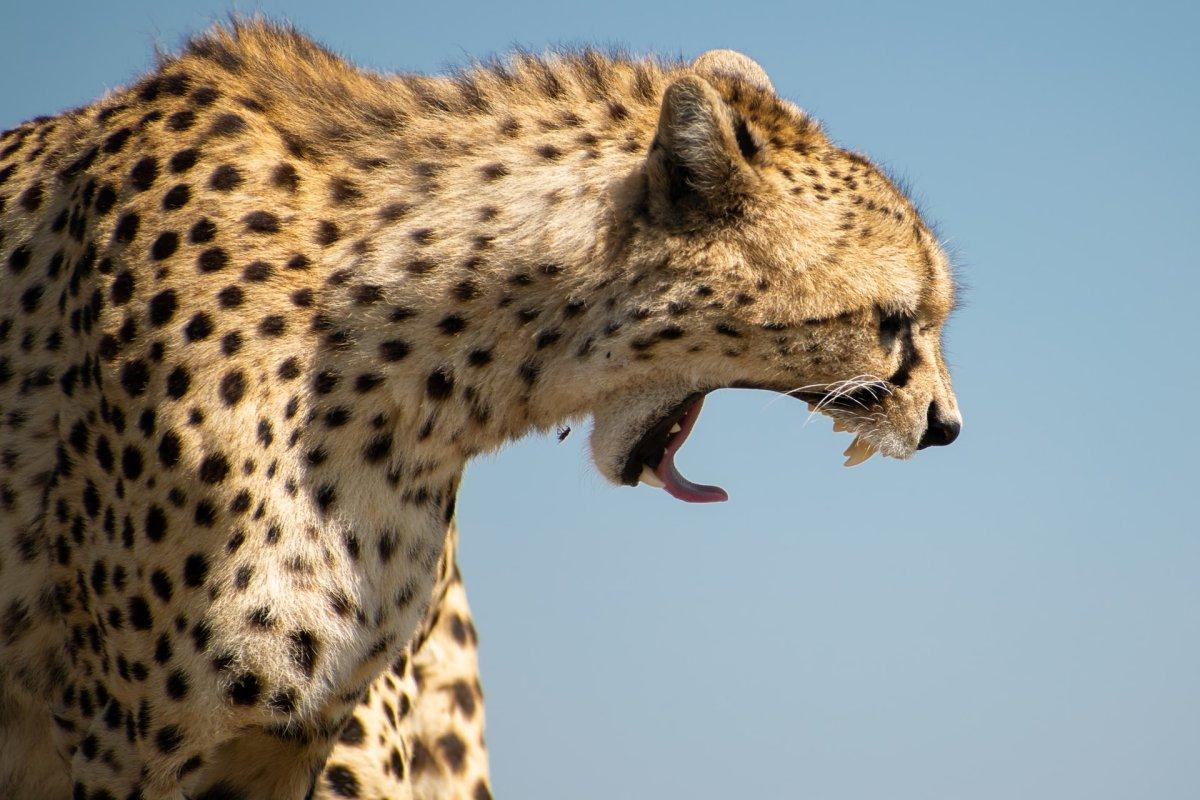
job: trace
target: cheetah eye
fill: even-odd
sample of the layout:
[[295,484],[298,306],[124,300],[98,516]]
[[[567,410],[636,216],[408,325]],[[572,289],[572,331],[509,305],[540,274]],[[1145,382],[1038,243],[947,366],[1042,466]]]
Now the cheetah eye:
[[911,326],[913,322],[912,318],[902,313],[881,311],[879,325],[880,343],[886,349],[890,350],[894,346],[902,331]]

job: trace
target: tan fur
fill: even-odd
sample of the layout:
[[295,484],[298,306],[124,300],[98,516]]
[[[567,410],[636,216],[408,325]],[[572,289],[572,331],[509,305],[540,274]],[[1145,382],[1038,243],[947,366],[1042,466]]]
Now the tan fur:
[[[743,55],[717,51],[687,65],[582,53],[470,69],[449,78],[377,75],[357,69],[288,29],[256,22],[213,29],[139,83],[81,109],[28,123],[0,138],[0,687],[0,784],[11,798],[298,799],[315,783],[320,797],[348,796],[349,779],[381,796],[486,798],[489,794],[471,624],[447,540],[461,470],[471,457],[526,433],[590,414],[597,467],[613,483],[630,483],[628,449],[665,411],[692,394],[729,386],[759,387],[811,399],[887,455],[907,459],[934,428],[957,431],[959,416],[940,348],[941,327],[954,302],[947,259],[909,201],[866,159],[835,147],[802,111],[775,94],[763,70]],[[62,783],[24,765],[31,730],[53,739]],[[838,405],[832,388],[866,374],[879,393]],[[365,729],[361,747],[343,741],[351,718]],[[411,712],[392,726],[386,712],[407,697]]]

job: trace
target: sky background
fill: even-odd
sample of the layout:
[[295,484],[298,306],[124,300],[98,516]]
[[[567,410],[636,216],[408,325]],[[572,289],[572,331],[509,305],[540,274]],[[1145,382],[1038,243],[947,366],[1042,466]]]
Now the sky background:
[[952,253],[968,291],[946,338],[965,426],[958,442],[903,463],[878,459],[845,471],[839,454],[850,439],[818,421],[804,427],[804,407],[751,391],[714,394],[679,460],[686,475],[726,486],[733,499],[722,506],[689,507],[649,488],[610,489],[589,465],[583,426],[565,442],[529,439],[470,466],[461,498],[462,564],[480,630],[494,787],[499,800],[744,797],[831,800],[996,800],[1013,798],[1194,800],[1200,796],[1200,526],[1196,520],[1198,433],[1189,417],[1200,393],[1196,337],[1200,289],[1200,6],[1194,3],[722,3],[607,0],[578,7],[562,2],[413,3],[305,2],[247,4],[170,2],[33,3],[4,0],[0,38],[0,128],[88,101],[145,70],[155,44],[169,48],[233,8],[285,17],[360,64],[381,69],[431,71],[520,45],[591,42],[692,57],[713,46],[743,50],[763,64],[781,93],[820,118],[838,143],[867,153],[906,181]]

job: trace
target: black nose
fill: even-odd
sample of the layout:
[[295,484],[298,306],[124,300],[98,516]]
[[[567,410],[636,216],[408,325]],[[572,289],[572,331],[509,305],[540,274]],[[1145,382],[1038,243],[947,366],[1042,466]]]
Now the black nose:
[[961,429],[961,423],[956,420],[944,418],[941,413],[937,402],[932,402],[929,407],[927,414],[927,428],[918,445],[918,449],[924,449],[928,447],[949,445],[957,438]]

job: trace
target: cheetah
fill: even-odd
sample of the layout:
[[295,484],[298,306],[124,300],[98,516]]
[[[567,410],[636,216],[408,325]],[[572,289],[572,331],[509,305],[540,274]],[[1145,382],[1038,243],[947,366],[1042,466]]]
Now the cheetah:
[[687,64],[585,50],[540,57],[524,53],[443,76],[385,75],[359,69],[287,26],[241,19],[201,33],[139,81],[83,108],[27,122],[0,137],[0,797],[90,800],[296,800],[303,797],[490,798],[474,632],[454,556],[456,492],[467,461],[528,433],[591,417],[590,447],[597,471],[615,485],[648,485],[689,503],[726,500],[724,490],[685,479],[673,463],[711,390],[748,387],[797,397],[853,435],[846,464],[952,442],[962,426],[940,340],[956,294],[949,260],[909,199],[867,158],[840,148],[744,54],[714,50]]

